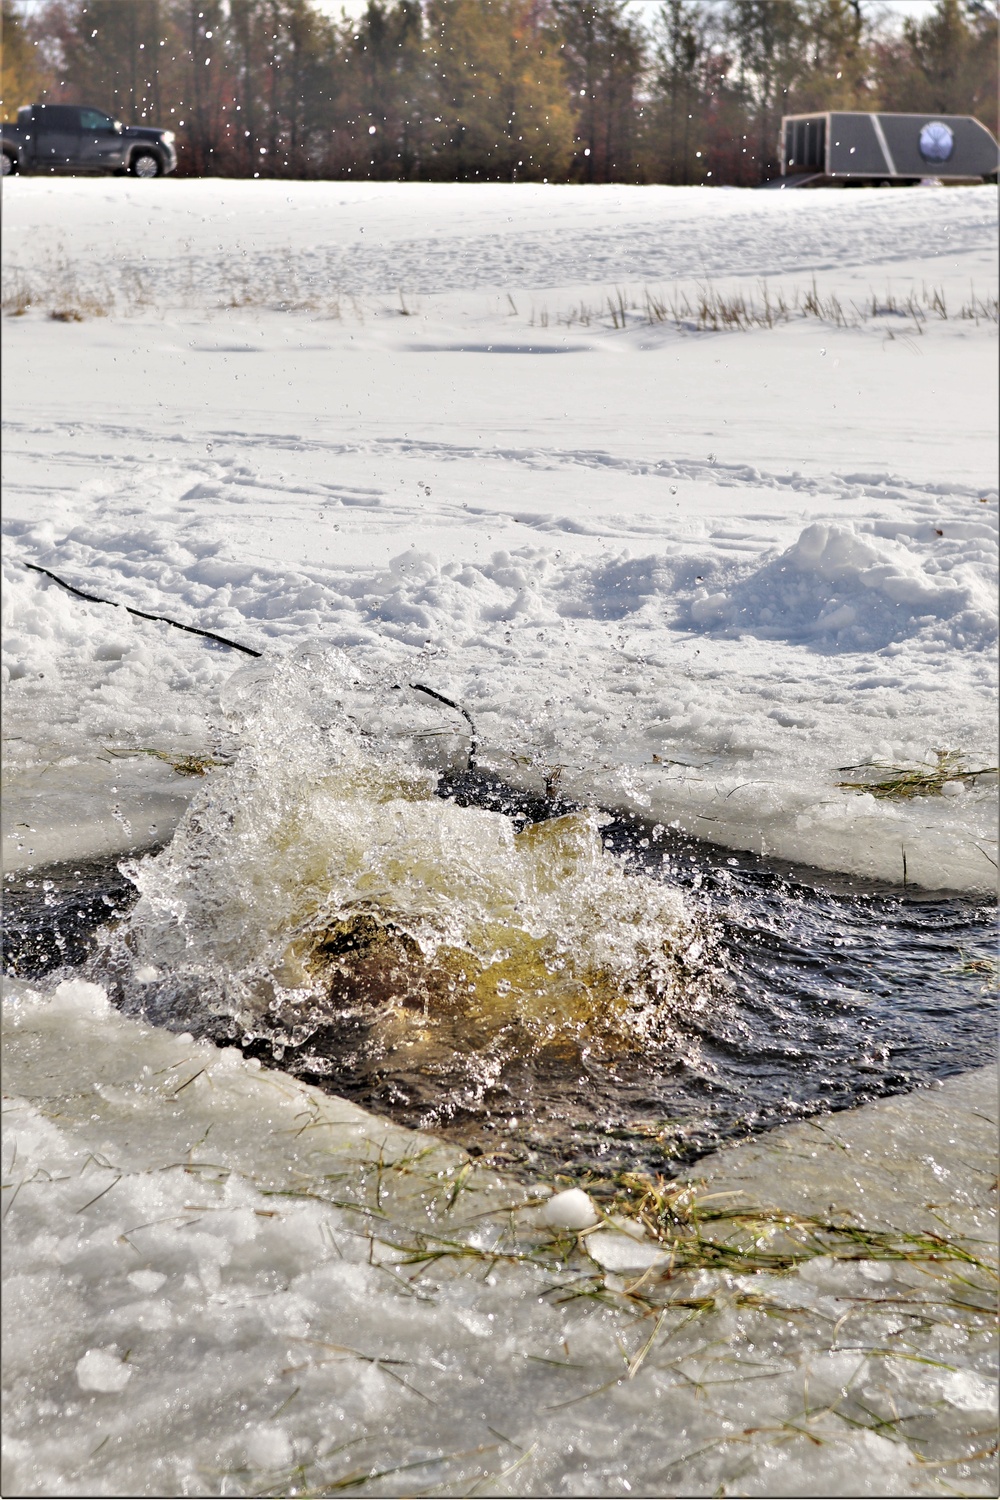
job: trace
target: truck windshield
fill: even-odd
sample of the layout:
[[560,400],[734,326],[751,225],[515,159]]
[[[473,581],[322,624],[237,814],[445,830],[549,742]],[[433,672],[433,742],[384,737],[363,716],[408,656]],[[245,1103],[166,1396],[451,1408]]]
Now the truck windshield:
[[114,122],[112,117],[93,109],[85,108],[80,110],[80,121],[82,130],[86,132],[111,132],[114,128]]

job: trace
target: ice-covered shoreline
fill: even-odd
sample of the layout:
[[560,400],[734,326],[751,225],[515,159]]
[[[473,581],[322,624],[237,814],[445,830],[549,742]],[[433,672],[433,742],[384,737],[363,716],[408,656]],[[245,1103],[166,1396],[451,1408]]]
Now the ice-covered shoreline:
[[[747,1494],[934,1494],[941,1464],[966,1494],[989,1494],[996,1477],[983,1433],[995,1413],[990,1302],[976,1264],[993,1242],[989,1186],[995,1155],[995,1072],[983,1068],[931,1091],[792,1126],[698,1164],[706,1210],[723,1202],[859,1226],[853,1257],[811,1256],[790,1271],[688,1269],[671,1276],[668,1257],[612,1225],[574,1251],[571,1235],[546,1250],[534,1193],[469,1163],[462,1152],[408,1133],[241,1057],[116,1016],[100,988],[73,980],[48,993],[12,982],[6,997],[5,1087],[7,1452],[5,1494],[234,1494],[307,1492],[350,1479],[376,1494],[410,1493],[417,1482],[445,1493],[707,1495],[734,1484]],[[879,1235],[897,1236],[901,1252],[884,1258]]]

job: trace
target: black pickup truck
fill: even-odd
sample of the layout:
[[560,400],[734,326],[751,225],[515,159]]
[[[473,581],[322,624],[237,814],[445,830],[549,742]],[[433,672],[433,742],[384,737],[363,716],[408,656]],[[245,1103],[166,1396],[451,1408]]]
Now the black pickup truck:
[[19,108],[16,125],[2,124],[2,175],[18,172],[130,173],[139,178],[157,177],[173,171],[177,164],[173,131],[141,126],[129,126],[96,108],[64,105],[36,104]]

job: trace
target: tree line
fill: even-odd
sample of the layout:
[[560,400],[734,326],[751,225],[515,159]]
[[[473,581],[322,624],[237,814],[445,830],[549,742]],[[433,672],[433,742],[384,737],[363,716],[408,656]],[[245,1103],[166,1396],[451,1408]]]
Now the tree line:
[[997,130],[997,9],[985,0],[939,0],[922,16],[891,30],[875,0],[664,0],[653,18],[642,23],[625,0],[370,0],[361,16],[333,18],[310,0],[47,0],[24,12],[14,0],[3,0],[3,117],[36,100],[94,104],[130,122],[172,127],[176,131],[180,174],[310,178],[756,184],[779,172],[778,133],[781,114],[833,108],[970,113]]

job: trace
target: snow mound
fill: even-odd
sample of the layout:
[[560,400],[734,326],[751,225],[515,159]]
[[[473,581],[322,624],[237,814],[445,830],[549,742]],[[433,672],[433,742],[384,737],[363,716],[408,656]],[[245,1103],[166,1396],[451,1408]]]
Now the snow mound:
[[992,559],[984,538],[959,536],[948,542],[941,531],[932,531],[938,548],[925,544],[923,556],[893,540],[866,535],[856,527],[815,522],[805,528],[792,547],[728,590],[710,593],[704,588],[690,605],[690,622],[696,626],[718,628],[846,651],[876,650],[924,632],[957,647],[983,649],[996,640],[995,584],[990,577]]

